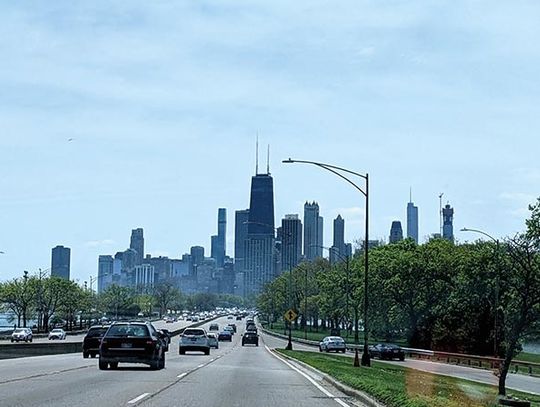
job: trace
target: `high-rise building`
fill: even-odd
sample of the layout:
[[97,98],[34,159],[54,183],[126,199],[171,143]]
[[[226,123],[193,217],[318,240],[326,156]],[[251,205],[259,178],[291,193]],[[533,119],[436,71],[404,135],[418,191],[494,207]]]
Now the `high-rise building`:
[[344,220],[339,214],[333,222],[333,246],[332,246],[329,254],[330,262],[333,263],[338,262],[340,258],[347,257],[347,247],[344,240],[345,225]]
[[391,227],[389,239],[389,243],[395,243],[400,241],[403,240],[403,235],[402,226],[400,221],[393,221]]
[[281,243],[281,270],[284,271],[289,270],[297,266],[300,262],[302,254],[302,224],[297,214],[293,214],[287,215],[282,219],[282,225],[280,229]]
[[245,241],[247,238],[248,232],[249,210],[245,209],[246,210],[237,210],[235,213],[235,235],[234,239],[235,243],[234,252],[234,266],[235,272],[244,272],[244,259]]
[[216,259],[216,266],[219,268],[223,267],[224,262],[225,258],[226,248],[226,208],[218,208],[218,234],[211,237],[211,258]]
[[199,266],[203,264],[205,258],[204,253],[204,247],[200,246],[193,246],[190,250],[191,257],[192,261],[192,275],[196,276],[197,268]]
[[454,209],[448,204],[442,209],[443,221],[443,238],[452,241],[454,240],[453,229],[453,219]]
[[70,279],[70,248],[59,245],[52,249],[51,268],[51,277],[59,277],[68,280]]
[[98,259],[98,269],[97,292],[101,293],[108,288],[109,285],[113,283],[114,265],[114,258],[110,255],[100,255]]
[[407,205],[407,237],[413,239],[418,244],[418,207],[413,204],[412,199]]
[[145,254],[144,253],[144,245],[143,228],[138,228],[132,230],[130,245],[130,249],[134,250],[136,253],[135,261],[135,265],[142,264]]
[[247,295],[257,294],[265,283],[274,278],[275,274],[275,255],[274,257],[275,243],[274,212],[273,187],[273,180],[269,172],[265,174],[257,174],[252,177],[251,188],[247,236],[244,247],[244,259],[245,287]]
[[306,202],[304,206],[304,255],[307,261],[312,261],[318,257],[322,257],[323,243],[323,218],[319,214],[319,206],[316,202],[310,203]]

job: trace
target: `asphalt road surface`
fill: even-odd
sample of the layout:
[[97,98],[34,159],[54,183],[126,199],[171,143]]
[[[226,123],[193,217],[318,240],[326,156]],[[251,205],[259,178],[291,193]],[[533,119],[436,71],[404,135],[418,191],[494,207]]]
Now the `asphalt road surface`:
[[[259,346],[241,346],[241,335],[245,321],[232,321],[224,317],[215,321],[222,326],[230,322],[236,323],[239,329],[232,342],[220,342],[220,349],[212,349],[209,356],[194,352],[179,356],[178,351],[178,337],[173,338],[167,357],[165,370],[151,371],[146,365],[120,364],[118,369],[101,371],[97,366],[97,359],[83,359],[81,354],[56,355],[0,360],[0,403],[1,407],[22,406],[26,407],[49,406],[61,407],[74,406],[198,406],[316,406],[353,406],[353,401],[311,373],[304,372],[274,354],[266,345],[266,341],[274,342],[274,338],[262,335]],[[177,328],[176,324],[166,324],[172,328]]]

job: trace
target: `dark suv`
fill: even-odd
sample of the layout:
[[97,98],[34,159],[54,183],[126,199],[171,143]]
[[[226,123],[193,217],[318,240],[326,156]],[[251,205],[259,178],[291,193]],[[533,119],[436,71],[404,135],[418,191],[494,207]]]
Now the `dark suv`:
[[87,333],[83,340],[82,348],[83,352],[83,358],[88,358],[90,355],[93,359],[99,352],[99,348],[101,340],[104,335],[108,329],[109,325],[98,325],[90,327]]
[[242,337],[242,346],[245,346],[245,344],[253,344],[257,346],[258,346],[259,342],[259,337],[257,333],[255,332],[250,331],[245,333],[244,333]]
[[156,330],[150,322],[119,322],[112,324],[101,340],[99,355],[99,369],[105,370],[109,365],[111,369],[116,369],[119,362],[126,363],[139,363],[148,364],[152,370],[161,369],[165,367],[165,343],[164,334]]

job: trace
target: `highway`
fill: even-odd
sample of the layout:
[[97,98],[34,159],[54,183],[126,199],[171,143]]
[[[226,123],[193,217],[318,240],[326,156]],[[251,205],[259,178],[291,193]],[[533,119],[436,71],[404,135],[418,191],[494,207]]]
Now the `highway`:
[[[272,347],[279,340],[262,334],[259,347],[249,346],[241,347],[241,334],[245,321],[232,321],[223,317],[215,321],[222,326],[230,322],[236,323],[239,329],[232,342],[220,342],[220,349],[212,349],[209,357],[195,352],[180,356],[178,352],[178,337],[173,338],[167,357],[165,370],[151,371],[146,365],[120,364],[117,370],[100,371],[97,366],[97,359],[83,359],[81,354],[69,354],[0,360],[0,403],[2,407],[21,406],[53,406],[57,407],[78,406],[207,406],[309,406],[322,407],[359,405],[315,375],[298,370],[288,362],[273,354],[267,346]],[[173,324],[166,324],[167,328],[176,329],[180,323],[190,324],[183,321]],[[162,327],[162,323],[156,323],[156,327]],[[209,322],[203,326],[208,329]]]

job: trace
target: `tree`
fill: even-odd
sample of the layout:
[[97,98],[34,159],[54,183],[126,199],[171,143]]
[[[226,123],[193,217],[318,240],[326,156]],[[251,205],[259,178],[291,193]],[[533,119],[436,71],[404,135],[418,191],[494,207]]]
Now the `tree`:
[[112,284],[100,295],[100,299],[103,309],[104,309],[111,314],[113,314],[115,319],[118,319],[118,315],[127,314],[130,308],[134,303],[131,289]]
[[17,325],[21,327],[21,319],[22,321],[22,326],[26,327],[28,317],[35,307],[35,294],[34,285],[28,281],[27,274],[22,278],[16,278],[0,285],[0,303],[2,303],[4,308],[14,313],[17,317]]
[[166,313],[171,304],[180,301],[180,292],[170,281],[164,281],[159,283],[154,287],[153,292],[153,297],[157,306],[159,307],[159,314],[160,318]]

